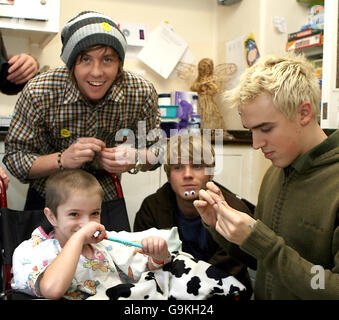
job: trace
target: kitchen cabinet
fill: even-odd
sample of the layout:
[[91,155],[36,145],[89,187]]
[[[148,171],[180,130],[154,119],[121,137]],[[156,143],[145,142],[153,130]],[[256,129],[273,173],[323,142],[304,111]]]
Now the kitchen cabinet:
[[267,169],[270,165],[272,161],[265,159],[261,150],[254,150],[251,146],[245,145],[227,145],[223,147],[221,154],[216,151],[216,170],[214,180],[224,186],[231,191],[255,205],[257,204],[257,199],[259,190],[263,176]]
[[153,193],[161,186],[161,176],[164,172],[162,166],[153,171],[139,172],[136,174],[122,173],[121,183],[124,196],[130,224],[132,230],[135,217],[136,213],[139,209],[141,205],[144,198]]
[[0,29],[4,36],[11,37],[28,38],[30,44],[36,44],[42,49],[59,31],[60,0],[15,0],[13,5],[0,4]]

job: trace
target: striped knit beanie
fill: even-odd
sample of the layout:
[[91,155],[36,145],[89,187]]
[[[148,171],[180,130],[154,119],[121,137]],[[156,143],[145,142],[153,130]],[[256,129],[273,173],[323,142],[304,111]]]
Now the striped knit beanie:
[[69,69],[71,69],[76,60],[77,56],[83,51],[93,46],[100,45],[108,46],[114,49],[123,63],[124,61],[127,44],[125,37],[117,25],[108,17],[93,11],[83,11],[75,17],[67,22],[61,32],[62,48],[61,58]]

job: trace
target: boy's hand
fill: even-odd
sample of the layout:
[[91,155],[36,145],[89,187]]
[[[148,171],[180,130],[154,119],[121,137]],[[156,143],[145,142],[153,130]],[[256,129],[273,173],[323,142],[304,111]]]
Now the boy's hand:
[[219,199],[221,200],[216,200],[216,204],[213,206],[217,213],[217,217],[216,230],[224,237],[229,241],[234,243],[238,245],[242,245],[252,231],[253,228],[256,222],[256,220],[251,217],[247,214],[236,210],[229,206],[226,201]]
[[148,255],[157,261],[161,262],[165,261],[168,257],[169,255],[167,243],[163,238],[155,236],[151,236],[142,240],[141,243],[143,246],[142,250],[141,248],[137,248],[136,250],[141,253]]
[[97,243],[103,240],[106,233],[105,227],[101,224],[97,222],[93,221],[90,221],[79,230],[77,232],[82,239],[82,240],[84,244],[93,243]]

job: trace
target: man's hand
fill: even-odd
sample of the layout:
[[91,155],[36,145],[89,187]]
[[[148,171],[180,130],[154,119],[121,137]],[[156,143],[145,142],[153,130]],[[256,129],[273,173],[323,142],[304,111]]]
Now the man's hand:
[[195,206],[204,222],[210,226],[215,227],[218,233],[219,233],[229,241],[241,245],[247,238],[252,230],[256,220],[245,213],[236,210],[229,206],[225,200],[219,188],[212,182],[208,182],[206,185],[207,190],[199,190],[199,200],[195,200],[193,204]]
[[208,182],[206,185],[207,190],[203,190],[203,189],[199,191],[199,200],[195,200],[193,203],[198,212],[203,220],[206,224],[212,227],[216,227],[217,217],[216,211],[213,207],[216,203],[215,199],[219,199],[224,200],[222,193],[218,187],[212,182]]
[[130,170],[135,166],[136,158],[136,149],[128,147],[118,146],[120,147],[108,148],[104,148],[100,153],[98,158],[99,162],[105,170],[111,173],[121,173],[126,172]]
[[10,66],[8,70],[9,74],[7,78],[7,80],[13,83],[17,84],[21,84],[26,82],[32,78],[38,71],[38,64],[34,57],[31,56],[27,54],[20,54],[12,57],[8,62]]
[[224,237],[229,241],[234,243],[240,245],[245,241],[251,232],[256,222],[257,221],[247,214],[236,210],[229,206],[225,200],[218,199],[214,198],[216,202],[213,206],[217,214],[216,230]]
[[80,168],[85,162],[89,162],[93,160],[96,153],[100,153],[105,147],[105,143],[98,139],[91,137],[84,137],[79,139],[65,150],[62,154],[61,163],[64,168]]

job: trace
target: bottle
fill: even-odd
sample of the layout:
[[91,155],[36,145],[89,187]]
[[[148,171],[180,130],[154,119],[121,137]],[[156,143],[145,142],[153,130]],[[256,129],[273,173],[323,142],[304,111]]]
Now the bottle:
[[192,98],[193,102],[192,100],[192,114],[198,115],[199,114],[198,111],[198,95],[196,94],[194,94]]
[[189,123],[188,127],[189,133],[194,134],[198,134],[198,136],[201,132],[201,116],[199,115],[192,115],[191,117],[191,121]]
[[201,117],[198,113],[198,95],[196,94],[194,94],[192,98],[192,113],[191,111],[188,127],[189,133],[196,134],[200,134],[201,122]]

